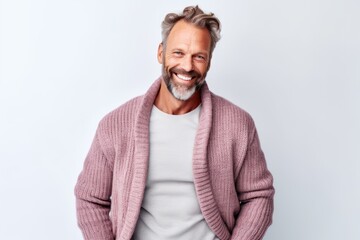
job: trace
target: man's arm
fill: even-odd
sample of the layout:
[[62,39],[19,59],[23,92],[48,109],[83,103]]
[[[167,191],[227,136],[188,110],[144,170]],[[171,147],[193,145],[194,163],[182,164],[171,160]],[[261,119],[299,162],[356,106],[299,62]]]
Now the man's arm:
[[114,240],[113,232],[109,214],[111,205],[110,196],[111,196],[112,180],[112,170],[102,149],[100,143],[98,133],[97,133],[87,156],[85,160],[84,167],[78,179],[75,189],[76,205],[78,224],[83,234],[85,240]]
[[239,174],[238,179],[236,179],[236,186],[241,207],[231,239],[234,240],[260,240],[264,236],[265,232],[272,222],[274,189],[273,186],[273,179],[271,174],[268,170],[266,164],[263,152],[262,152],[257,134],[255,127],[252,135],[247,153]]

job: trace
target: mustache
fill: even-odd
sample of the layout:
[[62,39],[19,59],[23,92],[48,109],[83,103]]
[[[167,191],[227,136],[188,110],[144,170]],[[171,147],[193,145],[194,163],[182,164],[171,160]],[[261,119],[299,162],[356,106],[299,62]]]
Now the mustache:
[[174,67],[169,70],[170,74],[172,72],[178,74],[187,75],[191,77],[201,77],[201,74],[198,72],[194,70],[188,71],[185,70],[181,68],[175,67]]

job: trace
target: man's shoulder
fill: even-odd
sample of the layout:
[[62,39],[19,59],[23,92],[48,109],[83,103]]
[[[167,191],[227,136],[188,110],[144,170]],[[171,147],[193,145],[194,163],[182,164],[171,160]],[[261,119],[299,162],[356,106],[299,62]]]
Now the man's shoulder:
[[255,129],[255,123],[251,115],[247,111],[230,101],[226,99],[211,92],[213,111],[213,118],[214,124],[219,125],[226,125],[227,128],[231,129],[235,132],[236,129],[247,129],[247,131],[251,131]]
[[100,126],[103,125],[109,125],[109,123],[119,122],[120,123],[125,123],[129,124],[130,123],[134,120],[144,95],[142,95],[133,98],[122,104],[118,107],[111,111],[102,118],[99,124]]

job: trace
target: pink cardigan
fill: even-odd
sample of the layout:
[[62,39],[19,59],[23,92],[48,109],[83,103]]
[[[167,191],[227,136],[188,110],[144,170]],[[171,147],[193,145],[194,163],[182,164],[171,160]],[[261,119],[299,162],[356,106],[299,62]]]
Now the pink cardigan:
[[[272,176],[268,170],[253,121],[248,113],[224,99],[211,93],[206,84],[201,89],[202,108],[193,151],[193,168],[194,182],[201,210],[206,221],[214,233],[221,239],[257,240],[262,238],[272,221],[274,188]],[[83,170],[78,179],[75,189],[78,223],[86,240],[98,240],[131,239],[135,228],[140,211],[147,177],[147,170],[149,154],[149,122],[152,106],[160,86],[160,78],[150,88],[145,95],[133,99],[113,111],[103,118],[99,125],[91,147],[85,161]]]

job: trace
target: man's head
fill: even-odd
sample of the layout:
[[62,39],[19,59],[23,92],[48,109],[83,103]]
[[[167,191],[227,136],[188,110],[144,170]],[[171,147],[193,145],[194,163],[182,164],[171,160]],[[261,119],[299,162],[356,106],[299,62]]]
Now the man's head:
[[209,70],[212,54],[217,42],[220,38],[220,22],[212,13],[206,14],[197,7],[186,7],[181,14],[170,13],[165,18],[162,24],[162,42],[159,46],[158,53],[158,60],[163,66],[162,72],[163,78],[170,92],[176,99],[185,101],[189,99],[195,92],[204,83],[207,72]]

